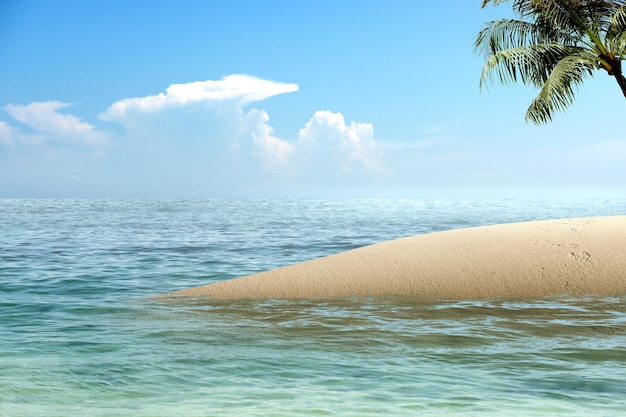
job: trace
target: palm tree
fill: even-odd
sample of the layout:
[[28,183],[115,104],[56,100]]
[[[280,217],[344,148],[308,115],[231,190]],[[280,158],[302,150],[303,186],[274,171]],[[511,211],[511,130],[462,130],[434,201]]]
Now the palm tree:
[[[493,81],[494,74],[502,84],[520,81],[541,90],[527,110],[526,121],[542,124],[552,120],[554,112],[564,110],[572,104],[579,85],[597,70],[602,69],[615,78],[626,98],[626,79],[622,71],[622,60],[626,58],[626,0],[512,0],[512,8],[517,18],[496,20],[486,23],[475,39],[475,51],[485,56],[486,61],[481,74],[480,86]],[[482,7],[490,3],[498,5],[509,0],[483,0]]]

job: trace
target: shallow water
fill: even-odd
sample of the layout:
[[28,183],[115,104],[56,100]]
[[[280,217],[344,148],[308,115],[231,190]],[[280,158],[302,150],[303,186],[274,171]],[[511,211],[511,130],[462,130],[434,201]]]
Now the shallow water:
[[586,201],[322,200],[115,201],[111,200],[0,200],[0,415],[15,416],[249,416],[333,415],[342,416],[387,415],[626,415],[626,297],[551,297],[529,300],[433,300],[405,297],[383,297],[324,300],[210,302],[204,299],[150,300],[152,295],[248,274],[393,238],[427,232],[494,223],[577,216],[625,214],[626,201]]

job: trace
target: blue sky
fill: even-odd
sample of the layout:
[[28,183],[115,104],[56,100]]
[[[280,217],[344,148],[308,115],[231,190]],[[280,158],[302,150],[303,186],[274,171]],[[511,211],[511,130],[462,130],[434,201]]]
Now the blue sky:
[[482,59],[471,50],[474,37],[486,21],[510,15],[507,5],[480,9],[480,0],[460,0],[455,2],[385,1],[116,1],[61,1],[0,0],[0,197],[87,198],[342,197],[525,197],[626,197],[626,102],[614,80],[601,72],[583,86],[573,107],[549,125],[538,127],[524,123],[525,110],[536,92],[526,86],[495,86],[478,91]]

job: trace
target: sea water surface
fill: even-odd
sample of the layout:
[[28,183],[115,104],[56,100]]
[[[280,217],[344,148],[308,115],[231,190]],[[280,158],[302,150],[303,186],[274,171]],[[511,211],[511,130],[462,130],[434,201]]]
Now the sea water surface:
[[435,200],[217,200],[193,201],[120,200],[0,200],[0,416],[425,416],[449,415],[626,416],[626,297],[550,297],[526,300],[486,299],[456,301],[395,297],[382,297],[321,300],[210,301],[205,299],[155,300],[149,296],[236,277],[404,236],[488,224],[565,217],[626,214],[626,200],[493,201]]

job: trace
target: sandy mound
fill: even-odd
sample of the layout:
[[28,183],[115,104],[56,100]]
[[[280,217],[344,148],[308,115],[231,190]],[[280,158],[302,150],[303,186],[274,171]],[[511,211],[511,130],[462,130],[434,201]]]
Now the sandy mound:
[[626,216],[539,221],[469,228],[421,235],[389,241],[257,274],[163,295],[168,296],[205,296],[217,299],[265,298],[318,298],[394,294],[447,298],[532,297],[556,294],[626,294]]

